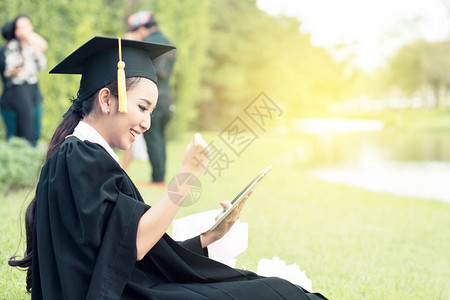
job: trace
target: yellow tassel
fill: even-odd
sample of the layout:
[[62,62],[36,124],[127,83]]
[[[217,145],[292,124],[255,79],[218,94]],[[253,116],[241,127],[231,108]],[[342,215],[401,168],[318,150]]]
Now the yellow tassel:
[[117,75],[118,93],[118,108],[119,112],[124,113],[128,112],[127,111],[127,107],[126,88],[126,82],[125,69],[124,71],[125,66],[125,62],[122,61],[121,40],[120,36],[118,39],[119,45],[119,61],[117,65],[118,67]]

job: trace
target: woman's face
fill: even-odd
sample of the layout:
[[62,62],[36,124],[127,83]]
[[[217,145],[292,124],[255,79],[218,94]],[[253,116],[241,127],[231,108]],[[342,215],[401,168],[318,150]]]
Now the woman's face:
[[21,17],[17,20],[16,24],[15,33],[16,38],[20,41],[26,41],[33,31],[33,26],[30,20],[26,17]]
[[108,123],[105,129],[105,139],[111,147],[117,148],[125,150],[130,148],[131,144],[136,140],[137,136],[149,129],[151,125],[151,114],[157,103],[158,92],[156,84],[150,80],[145,78],[141,78],[135,87],[127,91],[127,113],[118,113],[117,100],[113,101],[110,114],[107,119]]

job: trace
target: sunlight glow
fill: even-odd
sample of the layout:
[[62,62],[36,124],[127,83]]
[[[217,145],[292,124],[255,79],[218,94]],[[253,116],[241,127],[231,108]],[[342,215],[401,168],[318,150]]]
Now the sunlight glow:
[[321,135],[322,134],[329,134],[349,132],[356,132],[379,131],[383,128],[383,122],[376,120],[359,120],[355,119],[333,118],[309,118],[305,119],[293,119],[290,124],[295,128],[296,128],[303,132]]
[[313,45],[326,47],[333,51],[336,46],[346,44],[346,48],[332,54],[338,57],[344,55],[356,55],[355,64],[365,69],[372,69],[379,65],[398,48],[403,44],[418,38],[423,38],[433,41],[448,38],[450,31],[450,23],[447,9],[441,0],[398,0],[394,1],[384,0],[375,1],[369,0],[282,0],[278,1],[262,0],[257,0],[258,7],[272,15],[286,15],[298,18],[302,22],[301,31],[310,34]]

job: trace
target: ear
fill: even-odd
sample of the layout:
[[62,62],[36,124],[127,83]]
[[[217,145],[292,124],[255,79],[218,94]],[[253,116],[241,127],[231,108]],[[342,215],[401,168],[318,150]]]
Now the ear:
[[138,37],[135,39],[140,40],[141,40],[141,41],[150,34],[147,32],[147,28],[144,27],[146,26],[140,26],[136,32],[137,34],[138,32]]
[[107,88],[103,88],[99,91],[98,96],[98,100],[100,109],[103,114],[109,114],[112,110],[112,96],[111,91]]

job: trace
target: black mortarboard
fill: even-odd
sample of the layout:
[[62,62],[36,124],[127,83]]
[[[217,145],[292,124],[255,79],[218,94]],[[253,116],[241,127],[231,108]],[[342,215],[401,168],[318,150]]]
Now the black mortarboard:
[[[157,82],[156,76],[152,60],[168,51],[176,48],[172,45],[166,45],[141,41],[96,36],[87,42],[71,54],[51,70],[50,73],[57,74],[82,74],[78,94],[77,101],[84,101],[95,92],[106,85],[118,79],[118,62],[125,61],[125,77],[143,77],[151,80]],[[123,68],[123,64],[119,64],[119,72]],[[119,91],[119,96],[121,83],[118,81]]]

